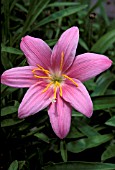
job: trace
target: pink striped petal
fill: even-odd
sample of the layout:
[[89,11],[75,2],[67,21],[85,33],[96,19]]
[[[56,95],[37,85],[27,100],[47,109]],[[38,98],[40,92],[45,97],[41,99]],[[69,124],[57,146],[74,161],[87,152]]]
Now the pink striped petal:
[[10,69],[4,72],[1,77],[1,83],[12,87],[16,87],[20,88],[29,87],[34,84],[39,80],[37,79],[33,76],[32,70],[36,67],[30,66],[25,66],[23,67],[18,67]]
[[63,87],[63,99],[70,103],[72,107],[73,107],[77,110],[83,114],[88,117],[91,117],[93,111],[93,107],[92,102],[87,90],[83,84],[78,80],[74,79],[74,80],[78,85],[78,87],[68,81],[68,84],[65,84]]
[[51,88],[49,88],[46,92],[42,92],[46,86],[45,86],[40,83],[36,83],[35,85],[31,86],[27,92],[26,93],[19,107],[18,113],[18,117],[20,118],[24,118],[28,116],[32,115],[47,107],[51,102],[50,96],[51,98],[53,94],[53,92]]
[[50,119],[51,124],[54,131],[57,136],[62,139],[65,138],[68,133],[70,129],[71,119],[71,106],[58,95],[56,102],[51,104],[48,110],[48,112]]
[[71,77],[76,78],[83,82],[84,81],[88,80],[104,71],[110,67],[112,63],[112,61],[107,57],[103,55],[91,53],[87,53],[79,55],[78,55],[75,60],[72,66],[68,72],[67,74]]
[[21,42],[20,45],[21,50],[23,51],[26,57],[29,64],[29,65],[36,66],[38,64],[46,69],[49,67],[50,67],[50,66],[51,50],[49,46],[42,40],[38,38],[35,38],[30,36],[27,36],[23,37]]
[[73,62],[73,61],[75,57],[76,50],[79,38],[79,29],[76,27],[71,27],[71,28],[65,31],[61,36],[57,43],[54,47],[51,58],[52,64],[52,66],[56,71],[60,69],[61,59],[61,55],[63,52],[64,56],[63,67],[63,71],[67,70]]

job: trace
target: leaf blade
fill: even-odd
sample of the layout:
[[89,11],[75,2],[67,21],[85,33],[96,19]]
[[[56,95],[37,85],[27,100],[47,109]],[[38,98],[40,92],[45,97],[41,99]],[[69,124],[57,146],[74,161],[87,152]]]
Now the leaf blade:
[[68,16],[77,12],[86,8],[88,6],[86,5],[78,5],[80,6],[73,7],[69,7],[65,9],[59,11],[52,14],[39,22],[34,28],[35,29],[48,23],[52,21],[54,21],[60,18],[62,18]]
[[115,30],[112,30],[108,32],[104,35],[92,46],[91,51],[93,52],[102,53],[102,54],[106,52],[106,51],[115,41]]
[[92,170],[114,170],[115,168],[115,164],[106,163],[94,162],[82,162],[78,161],[80,162],[75,161],[77,162],[72,161],[72,162],[63,163],[59,163],[54,165],[50,165],[42,168],[45,170],[76,170],[74,169],[81,170],[85,170],[83,169]]
[[103,153],[101,157],[101,160],[104,161],[110,158],[115,157],[115,144],[108,146],[107,148]]
[[7,169],[10,170],[18,170],[18,161],[16,160],[11,163],[9,168]]
[[98,135],[87,138],[83,138],[76,141],[70,142],[67,144],[67,150],[73,153],[78,153],[90,148],[96,147],[112,139],[113,137],[113,135],[109,134],[107,135]]

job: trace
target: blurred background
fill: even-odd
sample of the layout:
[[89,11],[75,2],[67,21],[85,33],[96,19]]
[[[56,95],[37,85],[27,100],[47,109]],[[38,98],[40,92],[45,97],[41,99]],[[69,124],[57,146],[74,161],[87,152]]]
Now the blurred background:
[[115,0],[75,0],[77,1],[69,0],[68,1],[60,0],[56,1],[52,0],[8,0],[6,1],[2,0],[1,3],[1,35],[2,39],[1,46],[1,74],[6,70],[15,67],[23,66],[27,65],[25,57],[20,49],[20,43],[22,36],[29,35],[34,37],[43,39],[52,48],[65,30],[73,26],[78,26],[80,33],[80,37],[76,55],[88,52],[92,52],[102,54],[107,56],[114,62],[111,68],[94,78],[84,83],[88,90],[92,99],[94,106],[94,111],[93,116],[89,119],[84,116],[80,113],[74,110],[72,112],[72,122],[70,132],[64,140],[60,140],[54,133],[51,127],[46,109],[36,114],[25,119],[18,119],[18,107],[27,89],[12,88],[1,84],[1,161],[0,170],[55,170],[59,169],[66,170],[80,170],[87,169],[94,170],[99,170],[115,169],[115,142],[114,138],[115,134],[115,73]]

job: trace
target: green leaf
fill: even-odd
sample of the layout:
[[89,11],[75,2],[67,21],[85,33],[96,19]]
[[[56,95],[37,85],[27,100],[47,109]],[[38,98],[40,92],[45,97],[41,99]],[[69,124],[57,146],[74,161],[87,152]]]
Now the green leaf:
[[73,162],[61,163],[55,164],[43,167],[44,170],[114,170],[115,168],[115,164],[106,163],[94,162],[79,162],[75,161],[77,162],[71,161]]
[[110,158],[115,157],[115,144],[108,146],[107,148],[103,153],[101,157],[101,160],[104,161]]
[[13,67],[13,65],[7,54],[8,53],[2,52],[1,53],[1,62],[5,70],[9,69]]
[[79,138],[85,136],[77,130],[74,126],[71,126],[70,132],[69,133],[66,138],[76,138],[74,139]]
[[89,148],[92,148],[100,145],[112,139],[113,137],[113,135],[109,134],[105,135],[98,135],[87,138],[83,138],[79,140],[70,142],[67,144],[67,150],[74,153],[78,153],[83,151]]
[[26,12],[27,13],[28,12],[26,8],[22,5],[18,3],[16,3],[16,7],[18,8],[22,11]]
[[18,88],[14,88],[6,86],[7,85],[2,85],[2,89],[1,87],[2,92],[0,93],[2,93],[1,98],[3,98],[7,96],[8,95],[9,95],[18,90]]
[[11,53],[12,54],[23,55],[23,53],[18,49],[11,47],[2,46],[2,47],[1,51],[4,52]]
[[94,82],[94,78],[93,78],[85,82],[84,83],[84,84],[89,91],[94,91],[96,86],[96,83]]
[[115,19],[113,20],[112,20],[108,26],[108,30],[111,31],[109,30],[114,30],[115,26]]
[[40,21],[39,22],[34,28],[34,30],[41,26],[43,26],[43,25],[55,20],[57,20],[57,19],[65,17],[73,14],[77,12],[86,8],[88,6],[86,5],[80,5],[73,7],[69,7],[67,8],[54,13]]
[[29,128],[30,124],[28,123],[24,123],[26,124],[22,124],[19,128],[19,131],[22,131],[28,128]]
[[65,141],[61,141],[60,144],[60,149],[62,158],[64,162],[67,162],[67,152],[66,145]]
[[103,18],[105,22],[106,25],[104,26],[106,27],[107,24],[107,26],[110,25],[110,21],[105,7],[102,2],[100,5],[100,11]]
[[55,2],[50,4],[49,3],[48,7],[54,7],[67,6],[74,6],[79,4],[81,3],[75,2]]
[[108,109],[114,107],[115,107],[115,96],[113,95],[106,95],[108,96],[104,96],[92,97],[94,108],[94,110]]
[[20,64],[17,66],[25,66],[26,64],[26,59],[25,59],[23,60],[22,60]]
[[49,138],[47,137],[48,136],[43,133],[36,133],[33,135],[47,143],[49,143]]
[[22,32],[23,33],[19,36],[21,37],[28,31],[30,27],[34,22],[36,19],[48,4],[50,1],[51,0],[41,0],[43,1],[33,0],[35,1],[31,1],[28,13],[27,18],[24,25]]
[[94,128],[89,126],[89,125],[77,118],[75,121],[74,126],[79,129],[82,133],[88,137],[95,136],[96,135],[100,135]]
[[18,161],[16,160],[14,161],[13,161],[8,169],[9,170],[18,170]]
[[57,40],[58,39],[54,39],[50,40],[46,40],[45,42],[50,46],[52,46],[56,44]]
[[104,95],[104,94],[106,91],[108,87],[111,83],[115,81],[115,77],[113,73],[112,75],[112,73],[108,71],[109,72],[104,73],[100,76],[99,77],[96,82],[97,84],[96,88],[92,94],[91,95],[91,96],[95,96]]
[[115,127],[115,116],[112,117],[107,121],[104,123],[107,125]]
[[[39,127],[37,127],[39,128],[35,127],[29,130],[31,131],[25,135],[22,135],[23,138],[25,138],[29,136],[33,135],[37,133],[45,127],[45,125]],[[24,128],[24,127],[23,126],[23,128]],[[21,128],[21,130],[22,130],[22,129]]]
[[20,123],[24,121],[24,118],[23,120],[15,119],[5,119],[1,121],[1,127],[6,127],[15,125]]
[[105,94],[108,95],[115,95],[115,90],[109,89],[108,88]]
[[10,6],[10,13],[16,4],[17,0],[12,0],[12,2]]
[[79,39],[79,43],[85,50],[89,51],[89,49],[87,45],[83,39],[81,38]]
[[106,52],[106,50],[108,50],[111,45],[115,42],[115,29],[111,31],[110,31],[104,35],[95,43],[91,49],[92,52],[102,53],[102,54]]
[[5,107],[1,109],[1,116],[4,116],[17,112],[18,108],[14,106],[7,106],[9,107]]
[[77,110],[72,109],[72,117],[83,117],[83,113],[82,115],[81,113],[76,111]]
[[25,167],[26,162],[24,161],[18,161],[19,166],[19,170],[23,170],[24,165]]

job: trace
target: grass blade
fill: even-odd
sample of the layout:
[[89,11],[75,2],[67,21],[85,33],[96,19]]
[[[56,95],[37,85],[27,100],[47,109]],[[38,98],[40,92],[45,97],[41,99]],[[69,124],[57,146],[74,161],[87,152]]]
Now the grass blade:
[[46,24],[52,21],[56,21],[54,20],[65,17],[73,14],[77,12],[86,8],[88,6],[86,5],[80,5],[73,7],[69,7],[67,8],[54,13],[42,20],[34,27],[34,29],[38,29],[37,28]]

